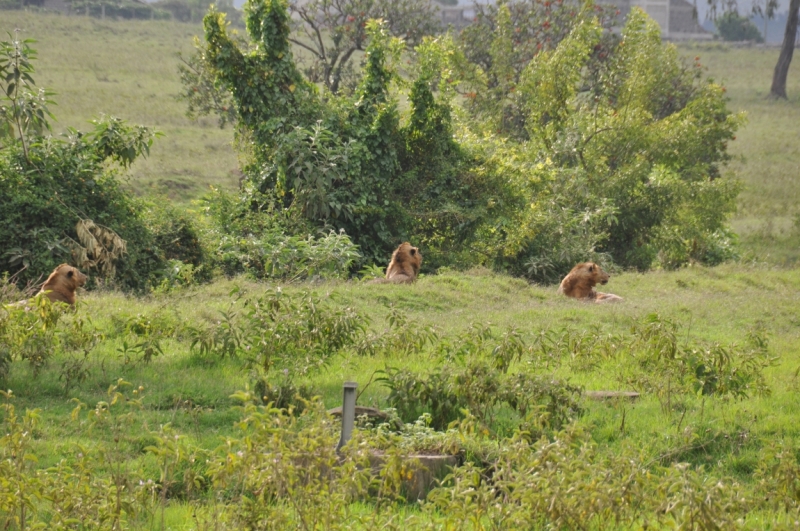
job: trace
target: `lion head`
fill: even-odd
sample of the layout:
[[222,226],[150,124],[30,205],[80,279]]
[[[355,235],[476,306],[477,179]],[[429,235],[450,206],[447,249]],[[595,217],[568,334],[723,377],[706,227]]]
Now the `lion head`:
[[67,264],[61,264],[55,268],[41,288],[40,293],[45,293],[52,302],[60,301],[74,306],[76,300],[75,293],[78,288],[83,286],[88,277],[76,268]]
[[422,260],[422,256],[418,248],[413,246],[408,242],[404,242],[393,252],[391,261],[387,269],[386,275],[386,279],[393,282],[413,282],[418,276]]

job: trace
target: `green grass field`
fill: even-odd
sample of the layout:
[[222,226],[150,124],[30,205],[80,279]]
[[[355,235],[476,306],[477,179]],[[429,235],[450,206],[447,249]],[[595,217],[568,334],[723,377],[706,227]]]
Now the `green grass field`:
[[175,200],[186,201],[205,192],[210,185],[232,188],[238,185],[237,160],[232,147],[232,129],[220,130],[214,118],[192,121],[185,117],[185,105],[175,99],[180,89],[178,74],[179,53],[188,54],[193,50],[193,37],[202,33],[202,26],[182,23],[142,21],[121,21],[4,11],[0,25],[2,35],[20,28],[20,37],[38,40],[34,47],[39,52],[35,79],[38,85],[54,91],[57,105],[51,108],[58,121],[52,125],[55,132],[60,133],[68,127],[85,130],[90,127],[89,121],[103,114],[116,116],[132,123],[154,127],[165,135],[154,144],[149,158],[136,163],[130,174],[130,184],[137,193],[165,193]]
[[[412,286],[370,285],[352,280],[282,286],[289,296],[308,290],[328,300],[331,308],[350,308],[369,319],[369,330],[377,335],[387,329],[387,317],[395,308],[418,328],[431,327],[443,342],[455,342],[474,325],[490,326],[495,341],[510,328],[518,330],[527,350],[513,365],[512,372],[533,372],[563,379],[589,390],[629,390],[621,375],[632,369],[632,361],[618,353],[588,362],[581,344],[550,365],[542,366],[533,347],[543,332],[569,330],[573,336],[622,337],[651,313],[677,324],[679,344],[722,345],[736,353],[754,330],[766,336],[775,362],[763,371],[771,395],[736,399],[681,395],[665,406],[666,394],[646,393],[638,402],[580,402],[585,411],[576,424],[588,433],[601,459],[635,452],[642,463],[687,463],[714,481],[739,483],[751,509],[728,510],[741,517],[736,525],[752,529],[796,529],[797,503],[786,512],[763,503],[765,484],[757,472],[772,444],[782,444],[796,454],[800,444],[800,375],[800,270],[800,210],[797,133],[800,120],[800,64],[789,71],[789,101],[766,100],[777,49],[682,44],[682,54],[700,57],[709,74],[727,87],[732,110],[747,112],[748,122],[730,148],[735,159],[727,171],[745,184],[732,225],[741,237],[743,260],[715,268],[689,267],[674,272],[626,273],[615,275],[605,289],[626,298],[620,305],[591,305],[561,298],[552,286],[538,286],[483,270],[428,275]],[[233,393],[251,386],[253,378],[242,357],[222,359],[199,355],[192,347],[192,328],[218,326],[238,287],[239,296],[256,297],[277,286],[235,279],[140,298],[104,291],[82,294],[78,315],[88,317],[103,337],[87,357],[85,380],[65,390],[64,368],[74,357],[59,352],[37,376],[25,362],[15,362],[3,387],[14,391],[16,411],[39,408],[40,423],[29,445],[38,460],[32,468],[43,470],[65,461],[77,467],[84,449],[115,456],[97,469],[102,479],[119,467],[159,480],[159,461],[147,448],[157,444],[159,431],[167,422],[192,446],[210,452],[241,433],[235,423],[243,417]],[[136,193],[166,193],[181,204],[201,194],[210,185],[235,188],[237,163],[230,129],[219,130],[212,117],[196,123],[185,118],[183,103],[176,101],[178,52],[188,53],[200,26],[163,22],[105,20],[3,11],[0,32],[21,28],[23,37],[38,39],[37,83],[57,92],[56,129],[79,127],[103,112],[162,130],[149,159],[135,163],[129,181]],[[374,380],[375,371],[395,366],[425,373],[443,362],[431,345],[410,356],[392,352],[362,357],[347,349],[328,360],[327,366],[295,377],[321,395],[326,407],[340,405],[342,381],[358,381],[361,405],[387,406],[388,389]],[[114,429],[89,429],[90,417],[69,418],[77,399],[93,409],[119,377],[142,389],[142,408],[123,430],[124,443],[116,454],[107,449],[119,446]],[[188,496],[176,496],[162,516],[153,514],[127,521],[129,527],[147,529],[223,529],[199,524]],[[124,324],[141,319],[164,332],[162,352],[149,363],[125,360],[126,343],[136,342]],[[402,504],[388,529],[413,528],[418,509]],[[634,522],[591,524],[587,528],[643,529],[646,515]],[[800,471],[787,460],[786,484],[795,485]],[[488,516],[477,516],[471,527],[482,528]],[[353,504],[355,515],[375,509]],[[696,521],[684,529],[703,529]]]

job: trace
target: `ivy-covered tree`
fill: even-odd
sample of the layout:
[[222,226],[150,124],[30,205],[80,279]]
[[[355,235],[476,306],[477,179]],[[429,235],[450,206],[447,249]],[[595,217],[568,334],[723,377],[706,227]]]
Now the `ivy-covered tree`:
[[[244,202],[252,209],[282,210],[309,221],[313,226],[344,231],[359,245],[365,262],[382,263],[400,241],[408,238],[429,245],[428,267],[449,263],[444,257],[437,258],[437,244],[462,242],[469,233],[468,212],[476,204],[472,187],[464,183],[466,157],[453,138],[449,98],[438,102],[433,93],[439,80],[437,67],[430,66],[412,85],[407,125],[402,125],[397,100],[397,64],[407,45],[391,35],[387,22],[373,20],[366,23],[367,42],[361,79],[352,94],[318,95],[314,86],[299,78],[289,44],[287,4],[280,0],[253,0],[245,6],[251,42],[243,46],[226,34],[222,15],[211,12],[206,19],[207,52],[218,83],[233,94],[241,136],[253,140]],[[431,66],[442,62],[432,57],[439,52],[430,39],[420,44],[421,53],[430,57]],[[274,32],[267,43],[265,27]],[[281,34],[285,45],[273,42]],[[287,94],[274,87],[291,87]]]

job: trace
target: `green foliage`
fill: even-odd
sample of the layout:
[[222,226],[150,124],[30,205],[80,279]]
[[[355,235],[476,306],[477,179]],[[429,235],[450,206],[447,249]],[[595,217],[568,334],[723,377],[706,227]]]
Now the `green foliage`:
[[205,197],[204,206],[211,225],[206,231],[203,239],[210,245],[209,254],[225,275],[230,276],[245,272],[256,278],[272,278],[292,281],[310,278],[342,278],[347,276],[353,264],[360,259],[359,249],[345,233],[330,231],[313,236],[307,232],[313,230],[302,220],[298,220],[275,211],[273,202],[263,209],[250,209],[249,204],[230,194],[215,190],[212,195]]
[[742,399],[752,395],[764,396],[772,392],[764,379],[764,370],[775,363],[777,358],[770,354],[767,339],[757,330],[749,332],[745,345],[723,345],[716,343],[708,345],[689,344],[681,345],[678,339],[678,326],[652,313],[634,327],[632,341],[625,347],[638,365],[637,369],[631,376],[621,372],[621,378],[638,389],[658,396],[664,413],[671,414],[675,399],[682,395],[713,396],[724,398]]
[[[726,147],[742,120],[726,110],[722,89],[680,60],[674,47],[662,43],[657,25],[634,8],[619,36],[603,31],[611,22],[610,12],[587,3],[579,8],[558,2],[522,2],[483,9],[475,24],[455,41],[450,37],[423,39],[417,49],[418,65],[408,83],[409,110],[403,126],[392,87],[400,45],[392,39],[385,25],[367,23],[368,44],[363,76],[352,98],[332,95],[322,100],[297,71],[288,47],[288,32],[282,3],[250,3],[251,40],[268,44],[245,53],[223,30],[218,13],[206,17],[207,56],[217,81],[233,90],[242,138],[253,138],[244,202],[253,210],[270,203],[273,212],[287,211],[318,226],[342,229],[360,246],[364,262],[381,262],[398,240],[411,239],[426,250],[426,266],[489,264],[535,280],[555,281],[577,261],[591,259],[645,270],[655,263],[674,268],[691,261],[718,263],[736,255],[725,223],[740,189],[734,181],[720,178],[720,165],[727,161]],[[450,114],[456,90],[466,91],[467,130],[456,131]]]
[[[594,250],[609,254],[617,264],[648,269],[658,257],[663,266],[674,267],[691,260],[715,262],[731,256],[723,222],[734,209],[738,183],[719,177],[719,166],[729,159],[725,148],[743,119],[727,111],[722,88],[701,78],[698,68],[684,65],[673,46],[662,44],[658,26],[641,11],[633,8],[618,40],[603,38],[600,26],[586,5],[569,34],[552,50],[535,55],[522,74],[516,90],[526,112],[525,126],[531,141],[523,145],[526,162],[538,170],[531,185],[522,180],[529,209],[521,222],[512,223],[503,253],[513,259],[517,270],[525,261],[542,262],[533,243],[543,235],[536,220],[549,215],[547,204],[552,201],[571,214],[565,233],[581,235],[584,256]],[[568,238],[563,244],[553,248],[572,254]]]
[[60,374],[67,392],[86,377],[86,360],[88,355],[98,342],[103,339],[103,334],[95,328],[90,320],[78,313],[67,311],[67,305],[59,302],[53,303],[43,294],[28,300],[0,309],[0,380],[6,378],[12,362],[18,360],[26,360],[31,367],[35,378],[42,371],[56,352],[78,355],[75,357],[67,357],[62,363]]
[[26,137],[30,134],[40,134],[49,128],[48,117],[53,117],[46,105],[54,103],[47,98],[53,94],[43,89],[36,90],[33,76],[34,71],[33,62],[36,58],[36,51],[29,46],[35,41],[28,39],[20,41],[17,33],[12,41],[0,41],[0,87],[3,97],[0,106],[0,148],[13,142],[14,137],[18,139],[26,151]]
[[192,347],[202,357],[214,356],[223,357],[243,357],[252,366],[267,374],[275,367],[289,369],[292,373],[303,374],[327,363],[329,358],[354,342],[364,331],[367,322],[350,308],[333,309],[321,299],[307,292],[293,297],[276,288],[257,298],[244,298],[239,305],[236,300],[221,314],[221,318],[213,327],[199,328],[192,331]]
[[735,11],[727,11],[714,21],[716,28],[723,40],[728,41],[753,41],[759,43],[764,43],[764,38],[755,25],[748,17],[741,16]]
[[[520,430],[535,440],[546,430],[557,430],[579,416],[582,410],[578,401],[582,390],[553,378],[524,372],[508,373],[513,362],[520,361],[529,349],[518,331],[511,329],[496,339],[489,328],[481,328],[473,325],[463,334],[455,338],[430,339],[434,351],[445,363],[424,375],[403,368],[386,367],[380,380],[389,390],[388,403],[395,408],[402,419],[410,421],[427,412],[432,428],[441,430],[468,413],[485,426],[503,425],[507,431]],[[397,348],[407,356],[425,344],[429,337],[421,336],[424,340]],[[513,411],[514,421],[499,420]],[[399,327],[405,327],[405,322],[400,322]]]
[[[737,527],[736,514],[747,509],[739,484],[728,481],[711,482],[700,472],[681,465],[653,471],[648,470],[635,455],[612,455],[601,458],[587,433],[575,428],[562,431],[551,440],[543,438],[533,445],[521,440],[512,441],[499,450],[491,478],[483,479],[473,466],[458,467],[449,478],[454,486],[441,488],[431,493],[426,510],[444,515],[440,525],[455,528],[468,527],[475,518],[495,527],[574,529],[617,529],[621,525],[645,521],[647,525],[706,530]],[[502,503],[497,503],[498,496],[502,497]]]
[[3,399],[2,414],[2,431],[3,435],[0,439],[0,505],[0,518],[3,523],[3,527],[23,529],[40,498],[40,482],[34,469],[37,458],[30,448],[39,419],[38,410],[27,411],[20,419],[11,401],[14,397],[12,391],[0,391],[0,395]]
[[[7,271],[25,270],[17,277],[23,282],[47,275],[60,263],[71,260],[69,249],[71,241],[78,240],[75,226],[80,219],[88,219],[113,229],[127,242],[128,253],[116,265],[117,281],[123,288],[145,289],[162,266],[151,235],[140,218],[134,200],[122,188],[114,171],[106,169],[106,158],[117,158],[121,161],[130,160],[131,150],[140,145],[141,134],[112,119],[113,125],[108,120],[99,122],[94,132],[82,135],[73,131],[68,140],[42,139],[29,146],[27,157],[19,145],[6,147],[0,154],[0,219],[4,220],[0,233],[0,240],[5,251],[2,268]],[[123,133],[130,142],[122,143],[120,137]],[[113,127],[114,135],[110,139],[108,133]]]
[[[525,70],[534,58],[541,53],[554,50],[573,30],[584,14],[580,5],[560,0],[522,0],[500,4],[477,4],[475,20],[460,33],[458,39],[463,58],[458,69],[467,83],[465,108],[473,119],[483,124],[483,128],[520,140],[528,139],[526,125],[528,112],[524,101],[516,91]],[[610,29],[615,21],[614,6],[586,5],[584,9],[590,8],[603,29]],[[608,41],[610,36],[602,39]]]
[[75,225],[82,220],[89,220],[115,231],[127,244],[127,252],[111,270],[116,270],[118,278],[112,279],[125,288],[143,290],[151,284],[163,264],[152,236],[141,220],[134,201],[121,186],[118,177],[119,168],[128,168],[135,158],[148,153],[156,133],[144,127],[132,127],[113,117],[106,117],[94,122],[94,129],[86,134],[69,128],[66,140],[42,136],[48,128],[47,93],[41,90],[34,95],[33,67],[31,61],[36,57],[28,41],[0,42],[3,100],[0,110],[0,129],[3,142],[0,146],[0,245],[5,250],[0,259],[0,269],[17,273],[16,280],[23,283],[48,275],[59,263],[78,260],[69,252],[80,238]]
[[[518,429],[534,440],[546,431],[557,430],[580,416],[582,409],[579,404],[580,388],[546,377],[520,373],[507,375],[483,361],[473,361],[462,367],[444,366],[427,374],[418,374],[404,369],[388,368],[381,380],[390,391],[387,402],[397,410],[401,418],[407,421],[415,419],[425,412],[430,414],[430,426],[441,431],[469,411],[483,426],[501,425],[507,433]],[[513,421],[497,419],[513,411]]]
[[772,443],[764,449],[755,475],[760,481],[759,487],[766,496],[766,503],[771,506],[788,512],[793,511],[796,515],[800,501],[800,466],[796,450],[781,443]]
[[203,269],[208,260],[207,253],[200,240],[201,234],[197,219],[192,212],[175,207],[166,198],[158,200],[143,202],[141,215],[142,221],[152,235],[153,244],[159,251],[160,256],[165,262],[169,262],[169,267],[181,269],[191,267],[192,278],[184,278],[185,283],[202,278],[209,278],[209,272]]
[[[386,23],[368,22],[364,29],[369,37],[364,74],[353,95],[320,99],[313,87],[298,73],[288,47],[285,5],[270,1],[249,3],[251,41],[266,44],[247,54],[223,31],[218,14],[211,13],[206,19],[207,57],[218,81],[232,90],[239,117],[240,135],[252,135],[256,143],[247,171],[250,183],[243,200],[251,206],[266,204],[292,212],[319,227],[343,230],[357,243],[365,262],[383,261],[400,239],[409,239],[420,226],[419,233],[441,231],[462,221],[448,213],[455,198],[463,203],[466,188],[456,180],[462,154],[453,141],[448,104],[434,101],[428,81],[420,81],[412,91],[412,118],[408,126],[401,129],[396,99],[389,93],[396,76],[394,68],[404,44],[391,36]],[[412,193],[422,185],[422,194]]]

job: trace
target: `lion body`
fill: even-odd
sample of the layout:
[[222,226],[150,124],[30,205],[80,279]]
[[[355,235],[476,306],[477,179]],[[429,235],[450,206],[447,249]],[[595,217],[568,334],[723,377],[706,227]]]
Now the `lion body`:
[[622,297],[612,294],[598,292],[594,289],[597,284],[606,284],[610,277],[598,264],[591,262],[585,262],[576,265],[564,278],[559,287],[558,292],[572,298],[600,303],[622,301]]
[[87,277],[76,268],[67,264],[61,264],[55,268],[43,285],[39,293],[43,293],[53,302],[59,301],[74,306],[76,299],[76,290],[85,284]]
[[409,242],[404,242],[393,252],[392,257],[384,278],[374,280],[373,283],[411,283],[416,280],[421,266],[422,256],[417,247],[413,247]]

